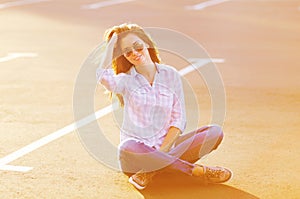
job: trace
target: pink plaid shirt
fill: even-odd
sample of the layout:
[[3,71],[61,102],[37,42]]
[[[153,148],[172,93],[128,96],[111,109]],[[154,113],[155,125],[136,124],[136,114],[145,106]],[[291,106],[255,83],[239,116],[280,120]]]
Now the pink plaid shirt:
[[150,146],[153,146],[159,148],[163,141],[170,127],[173,126],[179,128],[183,132],[186,125],[186,116],[185,111],[184,96],[181,79],[179,73],[172,67],[165,65],[156,63],[157,72],[156,72],[153,84],[151,86],[144,76],[140,74],[139,75],[133,66],[128,73],[122,73],[115,75],[112,69],[97,69],[97,79],[105,88],[114,93],[123,95],[124,101],[124,115],[120,138],[121,142],[128,139],[136,139]]

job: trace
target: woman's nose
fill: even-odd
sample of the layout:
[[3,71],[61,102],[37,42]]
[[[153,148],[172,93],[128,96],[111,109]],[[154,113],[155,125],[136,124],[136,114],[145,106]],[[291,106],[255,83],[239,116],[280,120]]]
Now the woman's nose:
[[132,50],[132,54],[136,56],[140,53],[136,50],[134,49],[133,49]]

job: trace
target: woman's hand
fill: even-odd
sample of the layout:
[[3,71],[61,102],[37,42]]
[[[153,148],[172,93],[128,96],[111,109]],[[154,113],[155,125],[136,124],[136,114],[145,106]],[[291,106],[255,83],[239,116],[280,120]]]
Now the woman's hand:
[[176,140],[179,136],[181,132],[179,128],[171,126],[165,138],[164,139],[162,144],[159,150],[163,152],[169,152],[169,151],[173,145]]

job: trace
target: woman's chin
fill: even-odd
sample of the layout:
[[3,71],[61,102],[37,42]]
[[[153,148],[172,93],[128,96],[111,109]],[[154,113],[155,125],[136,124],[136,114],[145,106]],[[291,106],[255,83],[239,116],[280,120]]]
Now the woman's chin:
[[135,65],[144,65],[145,63],[145,59],[141,58],[140,58],[136,60],[132,60],[132,63]]

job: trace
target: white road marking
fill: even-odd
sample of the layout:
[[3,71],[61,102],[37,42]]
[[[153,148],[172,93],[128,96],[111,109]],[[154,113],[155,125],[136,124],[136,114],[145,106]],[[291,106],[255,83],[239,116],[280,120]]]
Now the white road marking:
[[225,60],[223,59],[202,59],[196,58],[187,59],[193,64],[191,65],[190,65],[179,71],[180,75],[184,76],[185,75],[190,72],[191,72],[197,68],[205,65],[208,63],[212,62],[217,63],[224,63]]
[[229,1],[230,0],[212,0],[204,2],[194,5],[190,6],[188,6],[184,7],[189,10],[201,10],[210,6],[216,5],[221,3]]
[[107,0],[109,1],[104,1],[92,4],[84,5],[80,8],[85,9],[96,9],[100,8],[114,5],[124,3],[130,2],[135,0]]
[[[97,112],[86,117],[82,119],[75,123],[75,122],[48,135],[24,147],[0,159],[0,166],[7,164],[31,152],[55,140],[87,124],[95,120],[95,115],[97,119],[102,117],[111,112],[112,112],[114,104],[113,104],[102,109],[97,111]],[[0,168],[1,171],[1,167]]]
[[30,171],[31,169],[32,171],[32,167],[15,166],[9,165],[0,165],[0,170],[11,171],[26,172]]
[[21,0],[19,1],[13,1],[1,4],[0,5],[0,9],[2,9],[12,7],[25,5],[29,4],[33,4],[43,2],[47,2],[51,0]]
[[9,61],[17,58],[24,57],[36,57],[39,55],[35,53],[9,53],[7,56],[3,57],[0,58],[0,63],[3,62]]
[[[81,127],[90,123],[91,122],[95,121],[95,118],[98,119],[108,114],[118,107],[115,103],[104,108],[103,108],[92,114],[82,119],[56,131],[18,150],[0,159],[0,170],[8,170],[10,169],[16,171],[15,167],[16,168],[28,168],[27,172],[33,168],[29,167],[24,167],[12,166],[6,165],[9,163],[35,150],[61,137],[68,134]],[[211,62],[219,63],[223,63],[225,59],[208,59],[194,58],[189,60],[192,64],[180,70],[179,73],[182,76],[187,74],[190,72]]]

